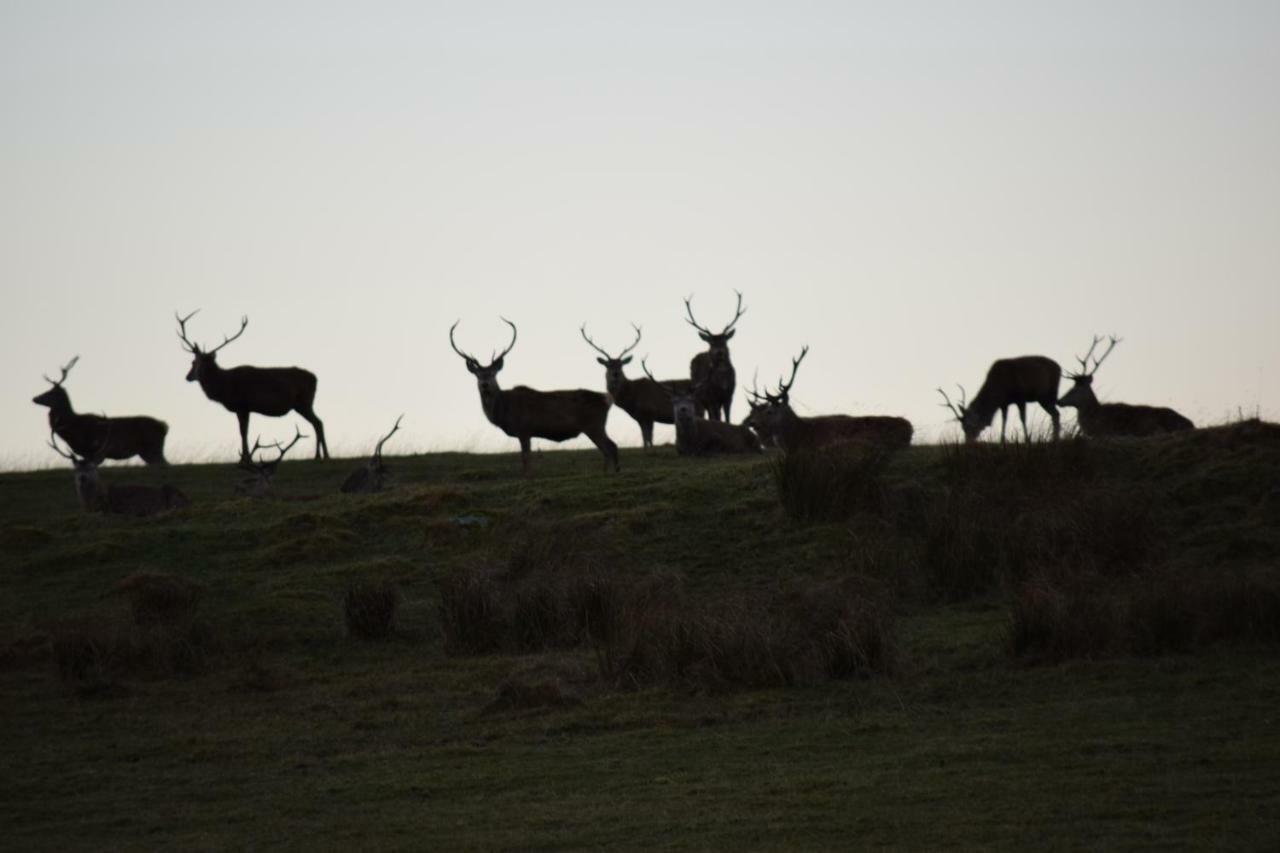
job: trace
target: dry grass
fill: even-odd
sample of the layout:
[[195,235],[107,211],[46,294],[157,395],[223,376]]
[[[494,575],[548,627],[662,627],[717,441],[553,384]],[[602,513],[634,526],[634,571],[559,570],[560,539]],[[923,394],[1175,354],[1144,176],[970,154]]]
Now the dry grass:
[[344,603],[344,618],[348,634],[359,639],[380,640],[392,636],[395,631],[396,614],[401,600],[400,590],[393,582],[385,580],[359,580],[351,583],[348,587]]

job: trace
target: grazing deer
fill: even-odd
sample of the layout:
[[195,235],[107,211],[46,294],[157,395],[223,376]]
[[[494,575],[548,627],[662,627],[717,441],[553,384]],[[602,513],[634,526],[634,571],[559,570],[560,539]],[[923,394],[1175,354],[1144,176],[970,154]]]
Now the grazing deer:
[[341,485],[341,493],[371,493],[380,492],[385,488],[390,475],[388,470],[382,461],[382,450],[385,443],[399,430],[403,414],[397,420],[389,433],[378,441],[373,454],[364,465],[352,472]]
[[999,359],[992,364],[982,386],[972,402],[966,404],[964,388],[960,386],[961,400],[955,405],[941,388],[937,389],[944,399],[944,404],[960,422],[967,442],[973,442],[992,421],[997,410],[1001,413],[1001,442],[1005,443],[1007,410],[1009,404],[1017,406],[1026,439],[1030,442],[1030,435],[1026,420],[1026,403],[1036,402],[1051,416],[1055,441],[1060,434],[1060,420],[1057,408],[1057,392],[1061,369],[1057,362],[1042,356],[1023,356],[1009,359]]
[[[253,475],[236,486],[236,493],[254,497],[262,497],[270,494],[274,477],[279,465],[289,450],[305,437],[295,426],[295,438],[287,445],[281,445],[279,441],[266,445],[262,445],[259,437],[255,438],[254,447],[241,458],[238,464],[239,469]],[[280,453],[274,460],[254,459],[254,454],[265,449],[275,449]]]
[[313,373],[297,367],[277,368],[262,368],[246,365],[223,370],[216,362],[216,353],[243,334],[248,322],[247,316],[243,317],[239,331],[211,350],[204,350],[187,339],[184,325],[198,310],[183,318],[174,313],[179,325],[179,336],[186,350],[193,355],[192,365],[186,377],[188,382],[198,381],[207,398],[221,404],[238,417],[241,442],[241,457],[249,455],[247,432],[251,412],[278,418],[294,410],[310,423],[316,431],[315,458],[329,458],[323,425],[312,409],[318,381]]
[[685,299],[687,322],[697,330],[701,339],[709,345],[707,351],[697,354],[690,362],[690,378],[693,387],[699,389],[694,393],[699,415],[706,411],[712,421],[730,420],[730,410],[735,388],[736,374],[730,359],[728,343],[735,333],[734,327],[745,311],[742,307],[742,293],[735,291],[738,297],[734,317],[718,335],[697,323],[692,312],[691,297]]
[[159,487],[135,485],[110,485],[104,488],[99,484],[98,467],[103,460],[100,450],[88,456],[78,456],[72,451],[64,451],[58,446],[55,433],[51,432],[49,446],[60,455],[72,462],[75,472],[75,487],[82,509],[91,512],[100,512],[143,517],[189,506],[191,502],[180,490],[167,484]]
[[[727,422],[709,420],[699,415],[697,399],[698,385],[685,392],[668,387],[676,433],[676,449],[680,455],[700,455],[712,453],[731,453],[764,452],[759,439],[749,428]],[[642,359],[642,368],[648,378],[661,385],[648,370],[646,362]]]
[[79,360],[77,356],[61,368],[61,376],[57,381],[44,377],[53,387],[33,399],[33,403],[50,408],[48,418],[50,429],[68,445],[71,451],[82,456],[87,456],[101,449],[104,459],[128,459],[137,454],[149,465],[166,465],[163,448],[169,426],[161,420],[145,416],[109,417],[92,414],[75,413],[63,384],[71,370]]
[[458,349],[454,340],[454,332],[460,320],[454,323],[449,332],[450,346],[464,361],[467,369],[475,376],[483,410],[489,421],[520,442],[522,469],[528,474],[532,437],[560,442],[585,434],[604,455],[606,472],[611,465],[615,471],[620,469],[617,445],[608,437],[605,427],[611,402],[608,395],[583,389],[551,391],[540,391],[520,385],[506,391],[499,387],[496,376],[503,369],[505,357],[515,345],[518,333],[515,324],[502,318],[513,331],[511,343],[486,366],[482,366],[474,357]]
[[1170,408],[1118,403],[1100,403],[1092,388],[1093,374],[1121,339],[1111,336],[1108,347],[1101,356],[1095,358],[1091,368],[1088,362],[1102,338],[1095,336],[1089,350],[1083,358],[1076,357],[1081,366],[1080,373],[1063,374],[1074,382],[1073,387],[1057,402],[1060,406],[1076,408],[1078,425],[1083,433],[1090,437],[1120,436],[1139,437],[1168,432],[1191,430],[1195,428],[1190,420]]
[[653,423],[673,424],[673,415],[670,388],[682,393],[688,393],[691,386],[690,380],[671,380],[661,383],[648,378],[630,380],[625,376],[624,367],[632,361],[631,353],[641,340],[641,328],[633,324],[636,334],[635,341],[615,357],[600,347],[589,337],[584,323],[580,332],[585,341],[602,355],[596,359],[606,370],[606,387],[614,402],[637,422],[641,429],[643,445],[646,449],[653,448]]
[[792,371],[789,380],[780,383],[777,392],[770,394],[767,389],[762,395],[754,392],[753,415],[764,430],[773,437],[777,445],[784,450],[813,449],[854,441],[873,445],[886,449],[899,449],[910,445],[914,429],[908,419],[892,416],[866,416],[830,415],[800,418],[789,405],[789,392],[794,383],[798,369],[809,349],[806,344],[797,358],[792,359]]

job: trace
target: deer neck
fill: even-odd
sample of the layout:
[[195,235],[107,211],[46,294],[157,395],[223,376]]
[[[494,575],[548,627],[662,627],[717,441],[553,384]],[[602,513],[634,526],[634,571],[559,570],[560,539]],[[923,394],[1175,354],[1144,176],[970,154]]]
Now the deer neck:
[[198,380],[202,390],[210,399],[219,400],[224,396],[227,389],[226,372],[216,361],[211,361],[209,364],[201,367]]
[[483,410],[488,420],[496,426],[502,427],[506,419],[505,391],[496,387],[495,390],[487,394],[481,392],[480,396]]

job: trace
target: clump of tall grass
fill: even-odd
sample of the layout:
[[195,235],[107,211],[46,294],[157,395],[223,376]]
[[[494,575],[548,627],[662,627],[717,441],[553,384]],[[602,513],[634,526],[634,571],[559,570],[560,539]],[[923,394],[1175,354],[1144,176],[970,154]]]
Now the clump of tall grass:
[[678,595],[654,596],[653,589],[626,602],[618,631],[597,649],[602,675],[607,681],[625,687],[665,684],[708,690],[794,686],[891,672],[898,657],[893,614],[883,598],[852,582],[800,585],[790,591],[728,597],[709,603],[692,603]]
[[798,522],[805,523],[843,520],[858,512],[878,514],[884,512],[888,499],[883,473],[892,455],[887,451],[869,444],[851,442],[824,448],[791,450],[781,454],[772,461],[772,474],[781,505],[789,517]]
[[211,669],[223,645],[213,630],[203,622],[192,622],[138,625],[108,614],[90,614],[65,621],[52,627],[50,632],[53,661],[60,678],[85,695],[111,692],[120,688],[122,680],[130,677],[152,680],[203,674]]
[[1155,655],[1184,652],[1221,642],[1280,643],[1280,578],[1268,573],[1244,572],[1193,574],[1183,571],[1158,571],[1131,578],[1118,578],[1041,575],[1021,585],[1011,600],[1011,641],[1012,653],[1034,662],[1049,662],[1123,655]]
[[360,639],[379,640],[389,638],[395,632],[395,621],[401,598],[399,589],[393,582],[386,580],[358,580],[352,582],[348,587],[344,602],[344,620],[349,635]]

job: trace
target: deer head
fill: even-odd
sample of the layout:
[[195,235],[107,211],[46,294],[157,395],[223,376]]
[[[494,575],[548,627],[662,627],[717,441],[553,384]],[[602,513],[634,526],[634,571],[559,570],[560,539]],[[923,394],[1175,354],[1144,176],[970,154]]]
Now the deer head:
[[954,416],[955,420],[959,421],[965,436],[966,442],[975,442],[990,420],[983,422],[976,409],[971,409],[968,404],[966,392],[963,386],[957,385],[960,395],[959,403],[953,403],[942,388],[935,389],[944,397],[943,406],[950,410]]
[[696,395],[697,389],[702,386],[691,386],[687,392],[681,392],[671,386],[656,379],[647,366],[647,355],[642,361],[642,369],[646,376],[666,391],[671,397],[673,409],[673,418],[677,430],[690,428],[697,418]]
[[[238,491],[257,495],[266,494],[270,489],[275,474],[280,463],[290,449],[306,436],[295,426],[295,438],[287,445],[282,445],[279,441],[266,445],[261,444],[260,437],[255,438],[254,446],[247,455],[243,455],[238,464],[239,469],[255,475],[243,483]],[[276,449],[279,455],[271,461],[264,458],[254,459],[254,454],[266,449]]]
[[707,343],[711,364],[716,366],[729,361],[728,341],[732,338],[735,332],[734,327],[746,310],[742,307],[742,294],[736,290],[737,300],[734,317],[719,333],[715,333],[697,323],[691,308],[691,296],[685,299],[687,317],[686,321],[698,331],[700,339]]
[[69,448],[64,452],[58,444],[56,434],[52,430],[48,444],[59,455],[72,462],[75,473],[75,487],[83,507],[87,509],[94,509],[98,487],[98,467],[102,463],[107,442],[105,436],[93,453],[80,458]]
[[50,379],[47,375],[43,377],[52,387],[48,390],[33,398],[32,402],[53,409],[64,409],[70,407],[69,397],[62,386],[70,371],[78,362],[79,356],[77,355],[70,360],[65,366],[61,367],[61,372],[58,380]]
[[1092,390],[1093,377],[1100,365],[1121,340],[1115,336],[1109,336],[1109,345],[1102,355],[1095,358],[1091,367],[1089,361],[1098,345],[1104,338],[1094,335],[1090,348],[1084,357],[1076,357],[1081,367],[1080,372],[1068,374],[1064,373],[1065,377],[1071,379],[1074,383],[1070,391],[1059,400],[1059,404],[1065,406],[1075,406],[1086,405],[1096,399]]
[[495,376],[503,369],[505,356],[512,350],[516,342],[518,331],[515,324],[505,318],[501,318],[512,330],[511,343],[499,354],[493,356],[487,366],[482,366],[475,357],[460,350],[454,340],[454,331],[461,320],[456,321],[450,329],[449,336],[451,347],[464,361],[468,370],[476,377],[478,389],[483,401],[491,400],[500,390]]
[[187,337],[185,331],[185,323],[201,309],[197,309],[184,317],[180,317],[175,311],[175,316],[179,325],[178,335],[185,350],[193,355],[192,365],[186,377],[189,382],[198,381],[203,373],[216,363],[216,356],[217,352],[242,335],[247,326],[248,320],[247,316],[242,316],[240,329],[233,335],[224,337],[224,341],[212,350],[207,350],[191,342]]
[[615,357],[599,346],[588,336],[585,323],[580,328],[580,332],[585,341],[602,356],[596,359],[600,364],[606,368],[606,387],[613,394],[627,380],[622,369],[633,360],[630,354],[641,340],[641,329],[638,325],[632,324],[636,334],[635,340]]
[[762,394],[755,390],[753,377],[753,387],[749,394],[753,401],[763,400],[763,404],[756,402],[752,403],[753,418],[757,418],[766,430],[777,430],[789,408],[789,392],[794,383],[799,367],[809,350],[808,345],[804,345],[798,357],[792,358],[792,371],[789,379],[785,380],[780,379],[777,391],[770,394],[767,388]]

